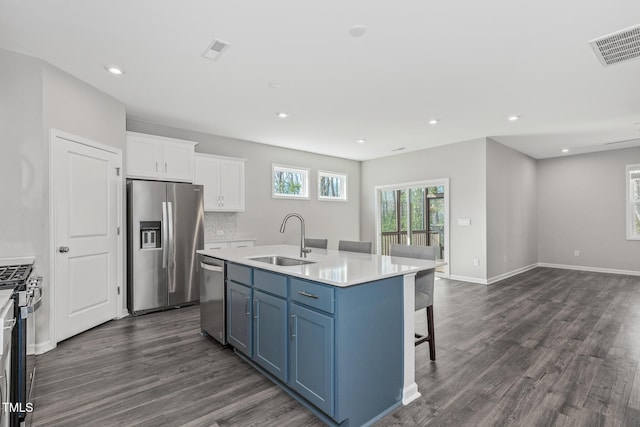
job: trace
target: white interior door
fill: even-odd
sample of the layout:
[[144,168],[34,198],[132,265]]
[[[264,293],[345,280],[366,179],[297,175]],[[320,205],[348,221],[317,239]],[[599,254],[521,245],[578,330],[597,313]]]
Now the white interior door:
[[52,144],[52,177],[54,225],[54,264],[53,304],[56,342],[60,341],[117,317],[118,265],[118,187],[122,181],[118,175],[121,155],[55,135]]

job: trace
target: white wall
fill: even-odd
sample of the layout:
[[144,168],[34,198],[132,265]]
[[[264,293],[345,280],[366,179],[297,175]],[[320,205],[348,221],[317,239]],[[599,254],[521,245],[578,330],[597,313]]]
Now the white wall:
[[537,239],[538,235],[537,216],[537,160],[487,138],[487,258],[487,275],[490,282],[526,268],[531,268],[538,263]]
[[37,272],[43,276],[43,302],[36,316],[36,347],[45,348],[50,345],[49,326],[50,282],[49,231],[49,130],[53,128],[123,149],[125,138],[125,109],[124,104],[69,75],[39,60],[22,55],[0,50],[0,121],[0,136],[2,140],[0,166],[2,198],[14,202],[13,209],[0,209],[0,257],[36,256]]
[[38,60],[6,51],[0,49],[0,197],[2,204],[0,211],[0,257],[35,256],[39,258],[47,250],[42,247],[44,228],[43,213],[46,209],[46,195],[47,187],[44,178],[48,160],[42,152],[42,63]]
[[[640,241],[626,241],[625,190],[625,165],[640,163],[640,148],[632,148],[548,159],[538,161],[538,215],[539,219],[538,258],[541,263],[565,266],[597,268],[613,271],[624,271],[640,273]],[[580,250],[580,256],[574,256],[574,250]]]
[[[304,217],[306,226],[306,236],[329,239],[329,248],[336,248],[339,239],[354,240],[359,239],[360,203],[359,193],[360,185],[360,162],[224,137],[184,130],[133,120],[127,120],[127,130],[194,141],[199,143],[196,147],[196,152],[243,158],[247,159],[245,166],[245,212],[235,214],[238,234],[251,236],[257,239],[256,245],[285,243],[292,244],[299,244],[299,226],[294,219],[288,224],[284,235],[278,231],[285,214],[292,212],[298,212]],[[271,183],[272,163],[310,168],[310,200],[297,200],[273,199],[271,195]],[[348,173],[348,202],[317,201],[317,169]]]
[[[464,278],[477,281],[484,281],[487,275],[486,221],[486,141],[484,138],[362,162],[362,172],[360,234],[362,240],[376,242],[375,215],[375,186],[407,183],[417,181],[444,178],[450,178],[450,273],[452,277]],[[471,218],[471,226],[458,226],[457,218]],[[476,268],[473,263],[474,259],[480,259],[480,265]]]

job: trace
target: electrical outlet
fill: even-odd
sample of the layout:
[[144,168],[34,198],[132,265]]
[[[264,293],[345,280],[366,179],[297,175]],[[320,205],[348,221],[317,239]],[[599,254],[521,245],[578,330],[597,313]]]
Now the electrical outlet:
[[507,255],[504,255],[503,259],[504,257],[504,262],[507,262],[508,258],[507,259]]
[[574,250],[574,256],[576,257],[580,256],[580,251],[578,250]]
[[473,263],[475,267],[479,267],[480,264],[480,260],[479,259],[475,259],[474,258]]

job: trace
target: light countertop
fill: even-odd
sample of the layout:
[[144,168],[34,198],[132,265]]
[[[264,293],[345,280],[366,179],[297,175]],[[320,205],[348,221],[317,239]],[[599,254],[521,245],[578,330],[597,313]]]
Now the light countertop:
[[306,260],[314,263],[295,266],[280,266],[252,260],[250,258],[276,255],[300,259],[300,247],[292,245],[267,245],[238,248],[225,248],[213,250],[198,250],[197,253],[215,258],[305,279],[340,287],[345,287],[369,282],[391,277],[409,274],[424,270],[431,270],[444,264],[443,262],[400,257],[392,257],[334,250],[328,250],[312,248],[312,252],[308,254]]
[[4,308],[8,303],[10,301],[13,294],[13,290],[11,289],[1,289],[0,292],[0,310],[4,309]]
[[235,236],[229,236],[227,237],[222,236],[218,237],[205,239],[205,243],[216,243],[225,242],[246,241],[256,241],[256,238],[249,237]]

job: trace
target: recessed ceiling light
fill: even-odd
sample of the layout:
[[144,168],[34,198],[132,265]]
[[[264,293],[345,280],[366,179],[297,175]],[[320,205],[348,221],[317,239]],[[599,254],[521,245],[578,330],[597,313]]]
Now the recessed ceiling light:
[[277,112],[277,117],[284,119],[285,118],[289,117],[289,114],[285,112],[279,112],[278,114]]
[[363,36],[366,32],[367,30],[365,26],[361,25],[355,25],[348,30],[349,35],[353,37],[359,37]]
[[106,66],[105,69],[110,73],[116,75],[120,75],[124,74],[124,72],[120,67],[114,66]]
[[516,121],[521,117],[517,115],[512,115],[508,117],[508,120],[511,121]]
[[566,148],[561,150],[563,154],[564,153],[568,153],[569,151],[570,150]]
[[366,139],[359,139],[356,141],[360,144],[364,144],[366,141]]
[[439,123],[439,120],[434,118],[433,120],[432,118],[429,122],[430,125],[434,125]]

